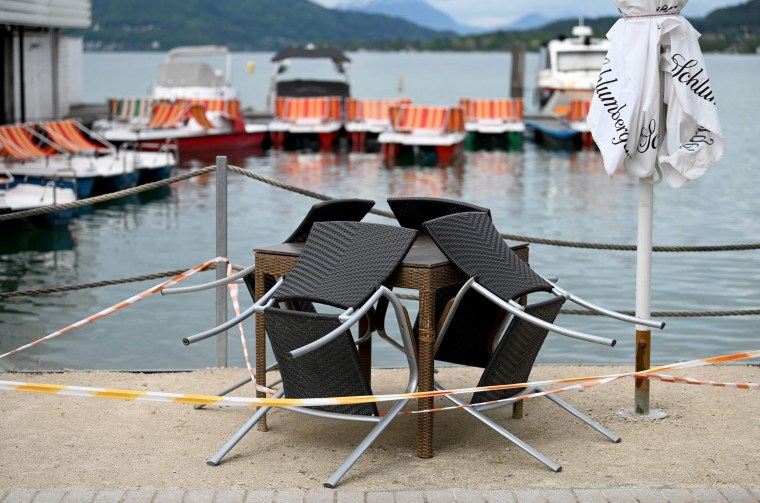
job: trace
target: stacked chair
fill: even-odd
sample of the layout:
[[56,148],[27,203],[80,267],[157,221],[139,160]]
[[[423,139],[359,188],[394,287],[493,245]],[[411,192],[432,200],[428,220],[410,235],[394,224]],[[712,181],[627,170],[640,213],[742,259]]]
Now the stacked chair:
[[[566,292],[535,272],[510,249],[494,226],[488,209],[464,202],[438,198],[401,197],[388,199],[388,203],[401,226],[419,230],[422,235],[429,235],[449,260],[469,278],[467,282],[436,290],[435,308],[438,330],[434,360],[485,369],[477,386],[516,384],[528,381],[532,367],[549,331],[585,341],[612,346],[616,341],[558,327],[554,322],[564,301],[570,300],[587,308],[622,321],[663,328],[664,324],[650,320],[643,320],[607,310]],[[543,391],[537,387],[476,393],[465,410],[556,472],[562,467],[534,449],[481,412],[518,402],[523,395]],[[548,398],[613,441],[619,442],[620,438],[555,395],[548,394]],[[521,306],[518,301],[543,291],[547,298]],[[457,405],[465,405],[457,396],[445,396]],[[437,382],[433,383],[437,390],[447,389]],[[419,330],[417,320],[413,331]]]
[[[538,353],[549,331],[584,341],[613,346],[617,341],[559,327],[553,323],[562,305],[568,300],[618,320],[660,328],[665,326],[659,322],[635,318],[601,308],[565,291],[535,272],[510,250],[485,212],[466,212],[441,217],[425,222],[423,228],[450,261],[469,278],[456,295],[448,301],[441,314],[435,352],[436,360],[484,369],[477,386],[516,384],[527,382]],[[474,393],[469,407],[463,409],[557,473],[562,467],[536,450],[484,415],[484,411],[517,402],[526,394],[544,391],[536,387]],[[547,394],[548,398],[614,442],[619,442],[620,438],[555,395]],[[517,301],[523,296],[541,293],[547,298],[522,306]],[[449,395],[447,399],[458,405],[465,405],[458,397]],[[467,302],[468,296],[476,293],[480,295],[479,302]],[[441,390],[446,388],[436,382],[434,388]],[[492,306],[497,308],[495,315]]]
[[[281,376],[281,385],[274,397],[301,398],[322,398],[373,394],[368,373],[359,358],[357,345],[368,341],[375,332],[387,338],[383,324],[387,307],[392,307],[402,340],[394,344],[405,354],[409,372],[405,393],[416,391],[418,380],[414,332],[405,308],[385,284],[391,278],[420,234],[427,234],[455,267],[468,278],[463,284],[436,292],[436,316],[439,326],[435,349],[435,360],[484,369],[477,386],[509,385],[527,382],[536,357],[549,331],[584,341],[613,346],[616,341],[564,328],[553,323],[566,300],[622,321],[663,329],[663,323],[628,316],[601,308],[563,290],[533,270],[510,249],[492,223],[489,210],[466,203],[436,198],[391,198],[388,202],[402,227],[336,220],[340,218],[362,219],[374,203],[364,200],[339,200],[315,205],[286,242],[306,242],[292,270],[281,279],[268,278],[268,292],[245,312],[215,328],[188,338],[195,342],[223,332],[258,312],[265,313],[266,329]],[[403,398],[381,416],[374,403],[340,404],[324,406],[292,407],[286,410],[322,417],[375,423],[374,427],[324,484],[327,488],[333,488],[409,401]],[[487,410],[514,403],[542,388],[531,387],[475,393],[464,410],[556,472],[562,467],[530,446],[483,413]],[[262,406],[207,463],[215,466],[271,408]],[[614,442],[620,438],[558,397],[547,393],[548,398]],[[164,291],[170,293],[198,290],[250,275],[251,268],[230,278],[198,286]],[[356,341],[350,331],[363,320],[369,322],[367,331],[360,329]],[[444,395],[459,407],[466,404],[456,396]],[[435,390],[446,389],[434,380]],[[531,293],[530,303],[519,304]]]
[[[282,376],[282,386],[274,396],[292,398],[314,398],[373,394],[369,381],[360,361],[356,345],[362,341],[354,341],[350,329],[372,310],[379,299],[385,298],[393,308],[401,334],[409,370],[408,382],[404,392],[414,392],[417,387],[417,367],[408,315],[396,296],[383,284],[396,270],[416,239],[418,233],[410,229],[358,222],[321,222],[314,224],[300,256],[293,269],[253,306],[252,312],[264,311],[266,318],[266,329]],[[373,442],[399,413],[409,399],[397,401],[382,417],[374,404],[336,405],[321,407],[292,407],[288,410],[321,417],[376,423],[374,427],[323,485],[333,488]],[[267,412],[270,407],[261,407],[221,449],[208,461],[215,466]],[[287,309],[283,306],[306,302],[341,309],[342,315]],[[218,332],[229,328],[224,324]],[[233,324],[243,320],[236,317]]]
[[[307,239],[314,224],[318,222],[341,221],[350,221],[357,222],[363,219],[375,204],[373,200],[349,198],[345,199],[334,199],[315,204],[308,211],[304,218],[283,243],[304,243]],[[195,292],[226,284],[232,281],[243,280],[252,298],[255,302],[255,266],[251,265],[239,273],[221,280],[197,286],[173,288],[163,290],[161,294],[178,294]],[[246,377],[216,393],[219,396],[224,396],[251,382],[250,377]],[[290,307],[306,311],[315,312],[315,308],[311,302],[302,301]],[[189,337],[182,340],[185,346],[211,336],[205,335],[201,337]],[[266,290],[271,289],[276,283],[276,278],[266,275],[265,280]],[[267,372],[277,369],[279,364],[275,363],[266,369]],[[204,405],[196,405],[195,409],[203,409]],[[254,311],[249,311],[249,315]]]

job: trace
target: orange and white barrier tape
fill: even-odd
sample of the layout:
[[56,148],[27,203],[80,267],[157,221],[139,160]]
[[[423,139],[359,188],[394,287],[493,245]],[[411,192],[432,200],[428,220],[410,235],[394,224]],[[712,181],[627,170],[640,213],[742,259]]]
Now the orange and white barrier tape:
[[[650,378],[657,378],[667,382],[677,382],[735,388],[749,390],[760,390],[760,385],[753,383],[720,383],[687,378],[675,378],[658,372],[662,370],[671,370],[696,367],[743,360],[760,357],[760,350],[749,352],[695,360],[658,367],[643,371],[599,376],[557,379],[514,384],[435,391],[409,393],[309,399],[284,398],[228,397],[208,395],[189,394],[83,387],[63,385],[28,383],[9,381],[0,381],[0,390],[72,396],[189,404],[241,406],[246,407],[267,406],[276,407],[342,405],[375,402],[396,401],[402,399],[424,398],[457,394],[531,387],[562,383],[576,383],[561,388],[525,395],[519,399],[524,399],[567,391],[587,389],[625,377]],[[416,411],[410,413],[432,412],[467,407],[466,406],[455,406],[451,407]]]
[[[231,262],[225,257],[217,257],[192,268],[176,276],[112,306],[35,341],[0,355],[0,359],[10,356],[57,337],[65,333],[105,317],[163,290],[181,282],[198,272],[202,271],[220,262],[226,262],[226,272],[228,277],[233,275]],[[252,369],[242,324],[238,324],[243,351],[249,375],[259,391],[274,395],[275,390],[256,384],[255,376]],[[240,314],[237,283],[227,284],[236,316]]]
[[[243,353],[248,373],[252,383],[256,386],[257,390],[271,395],[276,393],[276,390],[267,387],[258,383],[257,382],[251,363],[243,328],[243,324],[239,322],[238,326]],[[239,289],[237,284],[233,282],[228,284],[228,288],[234,311],[237,317],[241,314],[239,302]],[[227,277],[233,275],[232,266],[231,262],[227,261]]]
[[198,265],[172,278],[99,312],[85,318],[60,330],[52,333],[35,341],[0,355],[0,359],[2,359],[15,354],[44,342],[50,340],[70,331],[105,317],[148,297],[166,288],[183,281],[198,272],[204,270],[217,263],[228,260],[223,257],[217,257]]

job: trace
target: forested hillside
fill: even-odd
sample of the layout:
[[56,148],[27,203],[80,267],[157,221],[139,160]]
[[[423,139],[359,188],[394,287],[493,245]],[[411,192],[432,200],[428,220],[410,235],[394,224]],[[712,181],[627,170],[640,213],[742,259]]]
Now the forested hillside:
[[225,45],[234,51],[253,50],[276,50],[293,45],[309,43],[321,44],[325,43],[370,42],[399,39],[410,41],[428,40],[442,34],[399,19],[378,15],[327,9],[304,0],[92,0],[92,27],[84,32],[86,48],[90,50],[144,50],[155,49],[166,50],[176,46],[212,44]]
[[[556,22],[530,31],[504,31],[468,36],[457,36],[452,32],[434,31],[395,17],[325,8],[305,0],[93,0],[93,26],[84,32],[85,46],[88,50],[166,50],[181,45],[215,44],[228,46],[233,51],[258,50],[278,50],[289,46],[309,43],[337,45],[345,49],[401,50],[406,49],[429,50],[480,51],[508,50],[515,42],[522,42],[531,50],[537,50],[544,43],[560,34],[568,34],[577,21],[573,19]],[[701,19],[690,19],[702,35],[701,44],[704,51],[754,53],[760,45],[760,0],[751,0],[741,5],[718,9]],[[603,36],[618,18],[610,17],[586,20],[598,36]]]

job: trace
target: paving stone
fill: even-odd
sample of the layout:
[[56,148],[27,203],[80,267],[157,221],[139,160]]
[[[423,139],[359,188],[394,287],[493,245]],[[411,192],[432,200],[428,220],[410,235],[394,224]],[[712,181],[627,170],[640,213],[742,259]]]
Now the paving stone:
[[453,492],[450,490],[436,490],[432,491],[424,491],[424,495],[428,503],[454,503],[455,501]]
[[669,488],[665,489],[660,490],[661,493],[669,503],[693,503],[696,501],[691,491],[687,489],[676,489]]
[[425,503],[424,495],[422,491],[398,491],[395,495],[395,499],[396,503]]
[[485,497],[481,490],[463,489],[454,489],[453,492],[456,503],[485,503]]
[[336,491],[336,503],[365,503],[365,493],[361,491]]
[[595,489],[574,489],[573,492],[580,503],[607,503],[607,498],[601,490]]
[[754,495],[758,502],[760,502],[760,487],[756,488],[750,488],[749,491]]
[[512,491],[504,490],[484,490],[483,494],[485,498],[488,503],[516,503],[516,499]]
[[3,503],[30,503],[33,499],[35,495],[36,491],[30,490],[10,490],[5,496]]
[[729,502],[734,503],[756,503],[756,498],[749,491],[743,488],[739,487],[727,487],[720,490],[723,495]]
[[655,488],[641,487],[631,487],[630,490],[636,500],[640,503],[667,503],[667,500],[660,490]]
[[333,503],[335,500],[335,496],[336,492],[332,490],[323,489],[325,490],[320,490],[306,491],[305,497],[304,499],[305,503]]
[[567,489],[544,489],[543,492],[544,497],[548,503],[576,503],[577,500],[571,490]]
[[303,503],[305,494],[304,490],[288,490],[286,491],[277,491],[274,499],[275,503]]
[[752,493],[742,487],[723,487],[720,491],[726,499],[732,503],[754,503],[758,500]]
[[104,490],[96,493],[92,503],[117,503],[121,502],[126,492],[122,490]]
[[693,495],[696,500],[702,503],[725,503],[726,500],[718,489],[710,488],[703,489],[691,489]]
[[60,503],[89,503],[94,499],[95,493],[94,491],[86,491],[77,490],[73,491],[70,491],[66,493]]
[[155,493],[155,490],[143,489],[133,490],[127,491],[124,498],[123,503],[151,503],[151,502]]
[[153,503],[182,503],[184,495],[186,491],[182,490],[160,490],[155,493],[153,500]]
[[601,490],[609,503],[637,503],[636,499],[633,494],[629,489],[625,488],[610,488]]
[[214,499],[214,490],[189,490],[185,493],[183,503],[212,503]]
[[533,489],[528,489],[524,490],[517,490],[513,491],[515,497],[518,503],[546,503],[547,501],[543,494],[541,490]]
[[245,490],[239,489],[230,489],[226,490],[220,490],[215,492],[214,503],[243,503],[246,495]]
[[59,503],[63,498],[66,492],[65,490],[45,490],[37,492],[37,493],[32,500],[33,503]]
[[248,491],[246,500],[244,501],[247,503],[272,503],[274,500],[274,491]]
[[368,492],[365,496],[366,503],[394,503],[395,498],[393,492]]

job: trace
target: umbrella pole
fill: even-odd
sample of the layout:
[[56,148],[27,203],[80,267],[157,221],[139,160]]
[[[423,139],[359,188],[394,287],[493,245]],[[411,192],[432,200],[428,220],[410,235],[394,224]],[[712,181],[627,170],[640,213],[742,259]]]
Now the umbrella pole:
[[[639,188],[637,252],[636,293],[636,316],[642,318],[650,318],[651,302],[652,246],[653,210],[653,199],[654,188],[653,177],[639,179]],[[651,331],[648,327],[636,325],[636,348],[635,371],[641,371],[650,369]],[[649,415],[649,381],[645,379],[635,379],[635,413]]]

